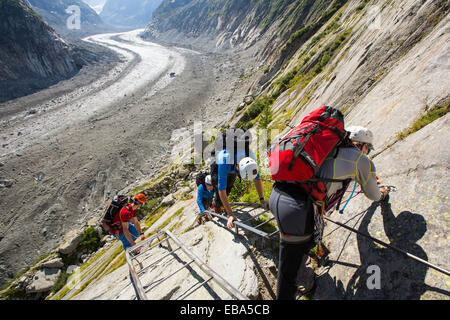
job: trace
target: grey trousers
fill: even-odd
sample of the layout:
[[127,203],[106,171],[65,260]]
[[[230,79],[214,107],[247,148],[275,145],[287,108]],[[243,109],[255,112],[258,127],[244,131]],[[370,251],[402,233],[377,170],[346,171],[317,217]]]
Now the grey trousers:
[[295,300],[297,289],[296,279],[298,274],[303,268],[308,255],[309,251],[314,245],[312,234],[314,230],[314,219],[310,208],[307,208],[307,197],[299,186],[280,184],[275,183],[269,201],[269,207],[276,219],[280,233],[280,243],[279,260],[277,282],[277,300]]
[[273,187],[269,201],[269,207],[276,219],[281,235],[281,239],[287,242],[291,242],[295,243],[308,241],[309,236],[314,232],[314,217],[312,212],[312,208],[307,208],[307,196],[301,187],[296,185],[276,183]]

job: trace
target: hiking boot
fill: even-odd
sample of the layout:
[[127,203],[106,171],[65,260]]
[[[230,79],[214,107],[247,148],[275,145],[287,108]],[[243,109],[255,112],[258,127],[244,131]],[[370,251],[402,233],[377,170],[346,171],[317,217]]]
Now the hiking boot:
[[205,222],[210,221],[210,219],[209,214],[205,214],[204,219]]
[[139,255],[141,252],[141,247],[139,247],[132,251],[130,251],[130,255],[133,257]]
[[297,288],[300,294],[304,295],[305,294],[309,292],[313,289],[315,282],[315,273],[311,265],[311,259],[309,256],[307,261],[305,265],[297,277],[296,282]]
[[199,226],[200,225],[203,223],[202,218],[201,216],[198,216],[196,220]]
[[312,268],[308,267],[307,269],[306,267],[305,275],[299,279],[298,278],[297,285],[297,290],[303,295],[307,294],[308,293],[314,288],[315,280],[315,274]]

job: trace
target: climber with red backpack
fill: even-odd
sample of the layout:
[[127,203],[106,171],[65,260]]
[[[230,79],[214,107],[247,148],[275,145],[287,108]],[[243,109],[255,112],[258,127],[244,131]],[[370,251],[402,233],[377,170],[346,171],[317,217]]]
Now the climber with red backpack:
[[141,240],[146,239],[136,215],[138,209],[139,209],[144,205],[147,200],[146,196],[142,192],[132,198],[131,203],[129,203],[128,197],[122,196],[116,196],[106,209],[102,222],[105,227],[108,227],[111,234],[122,242],[124,250],[135,245],[138,238],[141,237]]
[[364,127],[352,127],[344,130],[344,115],[335,108],[324,106],[307,115],[298,126],[293,129],[276,144],[269,153],[269,165],[272,177],[275,181],[269,200],[269,207],[276,219],[280,233],[280,244],[277,286],[277,300],[295,300],[299,285],[296,281],[304,270],[304,265],[310,250],[316,242],[320,245],[323,233],[323,215],[338,203],[352,180],[359,184],[364,194],[373,201],[388,201],[388,190],[377,187],[380,182],[376,175],[374,164],[367,156],[373,148],[373,133]]

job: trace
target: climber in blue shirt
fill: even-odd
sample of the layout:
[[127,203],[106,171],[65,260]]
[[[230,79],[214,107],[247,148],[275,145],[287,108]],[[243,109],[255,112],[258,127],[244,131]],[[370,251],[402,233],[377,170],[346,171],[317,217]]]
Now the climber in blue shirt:
[[216,213],[223,207],[229,217],[227,225],[230,229],[233,225],[233,223],[236,219],[229,203],[228,197],[238,173],[242,179],[250,181],[253,180],[262,205],[266,209],[269,207],[264,198],[263,188],[254,154],[250,149],[248,152],[249,157],[246,157],[246,152],[242,149],[237,149],[234,156],[234,161],[231,161],[231,156],[228,150],[225,149],[218,152],[216,157],[217,173],[217,193],[213,203]]
[[197,195],[197,203],[199,207],[201,213],[203,213],[205,210],[210,209],[213,197],[214,197],[214,189],[211,180],[211,175],[207,175],[205,179],[205,183],[200,185],[198,188]]
[[[204,183],[200,184],[198,188],[197,195],[197,203],[199,207],[200,211],[200,213],[197,218],[198,223],[201,224],[202,220],[201,220],[203,215],[205,211],[210,209],[214,195],[214,188],[212,184],[212,180],[211,175],[206,175]],[[208,215],[205,215],[205,221],[209,220],[209,219]]]

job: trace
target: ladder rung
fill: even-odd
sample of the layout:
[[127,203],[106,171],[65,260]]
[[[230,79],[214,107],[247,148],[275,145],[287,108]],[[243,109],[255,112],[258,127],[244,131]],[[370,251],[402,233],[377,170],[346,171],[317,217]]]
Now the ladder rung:
[[270,222],[274,220],[275,219],[273,216],[272,218],[254,227],[256,228],[261,227],[261,226]]
[[[181,249],[181,247],[178,247],[178,248],[172,251],[171,251],[151,264],[142,269],[138,271],[138,275],[142,274],[145,271],[154,265],[161,261],[168,256],[177,251]],[[172,260],[172,259],[168,261],[168,262]]]
[[141,258],[142,258],[144,254],[147,254],[150,250],[159,245],[161,246],[161,243],[165,240],[167,239],[163,239],[156,243],[152,246],[147,249],[143,252],[138,254],[131,257],[132,259]]
[[213,279],[212,275],[211,277],[204,281],[200,283],[197,283],[197,284],[190,288],[182,294],[177,298],[174,300],[181,300],[188,296],[194,292],[208,282]]
[[268,238],[270,238],[274,235],[280,232],[278,231],[280,230],[277,230],[275,231],[268,236]]
[[[268,237],[268,233],[262,231],[255,228],[249,226],[243,223],[238,221],[234,221],[233,224],[237,227],[241,228],[254,233],[262,237]],[[221,219],[225,221],[228,221],[228,218],[222,215],[211,212],[210,213],[211,215]]]
[[264,214],[268,212],[267,210],[264,211],[258,214],[247,220],[243,221],[244,223],[248,223],[250,221],[255,219]]
[[177,273],[184,268],[185,268],[196,260],[192,259],[191,261],[185,264],[181,267],[176,270],[176,271],[169,275],[161,279],[157,280],[150,284],[150,287],[144,292],[146,293],[148,292],[159,284],[165,281]]

